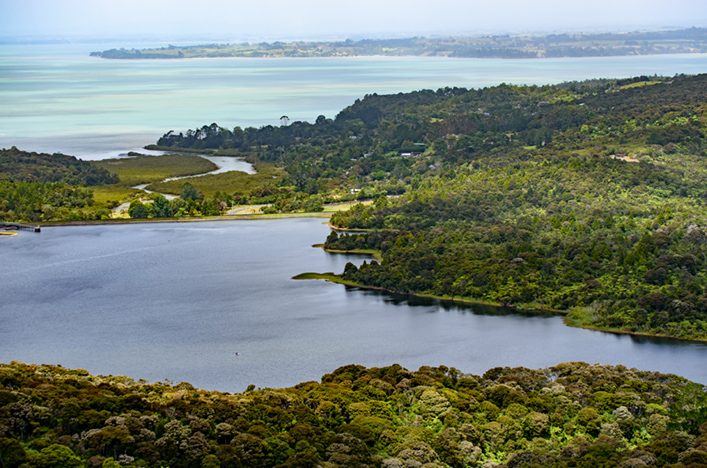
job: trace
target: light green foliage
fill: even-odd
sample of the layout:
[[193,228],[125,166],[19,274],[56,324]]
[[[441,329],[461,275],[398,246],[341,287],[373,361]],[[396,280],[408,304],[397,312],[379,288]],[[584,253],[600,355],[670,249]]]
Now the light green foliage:
[[54,444],[41,450],[36,460],[37,466],[41,468],[81,468],[83,464],[82,460],[69,448],[62,445]]

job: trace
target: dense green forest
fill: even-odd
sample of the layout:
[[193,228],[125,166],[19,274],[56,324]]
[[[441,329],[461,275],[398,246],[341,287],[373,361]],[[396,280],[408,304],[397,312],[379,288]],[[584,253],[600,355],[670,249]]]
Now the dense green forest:
[[601,80],[542,87],[505,85],[475,90],[452,88],[386,96],[370,95],[343,110],[333,121],[322,116],[313,124],[297,122],[276,127],[222,129],[215,124],[181,134],[170,132],[158,142],[163,146],[215,146],[259,153],[260,158],[282,164],[295,191],[332,194],[336,186],[343,197],[375,197],[375,203],[332,215],[331,223],[340,228],[378,231],[374,233],[330,235],[325,246],[333,250],[373,249],[381,251],[383,261],[347,268],[341,278],[363,285],[395,291],[498,303],[513,306],[568,311],[569,324],[694,339],[707,339],[707,270],[705,200],[707,189],[704,159],[707,155],[705,102],[707,75],[669,78],[644,77],[622,80]]
[[116,183],[118,178],[106,170],[71,156],[56,153],[50,154],[25,152],[14,148],[0,150],[0,221],[48,221],[54,219],[99,219],[110,212],[106,209],[91,209],[94,203],[92,187]]
[[427,467],[637,467],[707,467],[707,399],[702,386],[676,376],[609,366],[567,363],[544,369],[496,367],[477,377],[448,367],[423,367],[413,373],[397,365],[377,369],[348,365],[322,377],[321,382],[306,382],[287,389],[256,389],[252,385],[242,394],[199,390],[188,384],[136,382],[125,376],[93,376],[84,370],[14,363],[0,365],[0,464],[3,468],[156,467],[252,468],[265,467]]
[[579,57],[635,55],[678,53],[703,53],[707,51],[707,28],[692,28],[680,30],[581,34],[553,34],[545,36],[498,35],[479,37],[437,38],[415,37],[411,38],[351,40],[332,42],[290,42],[227,44],[206,44],[191,46],[170,46],[151,49],[114,49],[92,52],[91,56],[112,59],[174,59],[204,57],[322,57],[345,56],[429,56],[479,58],[508,58]]

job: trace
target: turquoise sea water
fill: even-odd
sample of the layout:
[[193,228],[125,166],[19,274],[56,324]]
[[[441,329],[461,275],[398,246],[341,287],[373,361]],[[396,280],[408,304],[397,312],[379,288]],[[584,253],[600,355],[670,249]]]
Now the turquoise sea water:
[[546,59],[538,60],[464,59],[409,57],[392,58],[387,57],[262,59],[222,58],[182,60],[115,61],[89,57],[91,51],[113,47],[105,44],[64,44],[60,45],[0,45],[0,147],[72,154],[85,159],[99,159],[116,156],[154,142],[168,130],[182,131],[214,122],[226,127],[276,125],[283,114],[292,120],[314,121],[318,115],[333,117],[343,108],[370,93],[386,94],[452,86],[475,88],[503,83],[541,84],[600,77],[625,77],[646,74],[707,73],[707,54],[622,57]]

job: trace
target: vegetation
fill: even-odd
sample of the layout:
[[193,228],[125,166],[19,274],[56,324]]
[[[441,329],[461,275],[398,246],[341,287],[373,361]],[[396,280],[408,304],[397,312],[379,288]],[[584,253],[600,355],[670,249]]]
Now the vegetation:
[[639,77],[622,80],[600,80],[539,87],[502,85],[478,90],[451,88],[386,96],[370,95],[343,110],[333,121],[322,116],[313,124],[304,122],[232,131],[213,125],[182,134],[168,133],[159,142],[166,146],[216,145],[259,154],[260,159],[282,164],[287,174],[269,202],[299,194],[323,193],[324,200],[374,198],[376,203],[333,214],[330,222],[338,228],[381,231],[354,235],[330,235],[325,248],[346,251],[368,249],[381,252],[382,260],[347,269],[341,277],[348,281],[392,291],[570,312],[566,321],[573,325],[701,340],[707,339],[707,303],[703,297],[707,281],[707,221],[704,203],[707,177],[703,163],[707,148],[705,106],[700,97],[707,89],[707,75],[691,77]]
[[177,384],[137,382],[125,376],[92,376],[86,370],[15,363],[0,365],[0,463],[6,468],[154,466],[187,467],[428,467],[583,467],[614,466],[699,467],[707,463],[707,398],[701,386],[676,376],[609,366],[567,363],[541,370],[497,367],[478,377],[445,367],[423,367],[413,373],[397,365],[368,369],[350,364],[322,377],[321,383],[307,382],[288,389],[256,389],[252,385],[242,395],[200,390],[186,383]]
[[681,30],[643,32],[585,34],[553,34],[546,36],[494,36],[438,39],[434,38],[370,39],[355,41],[349,40],[338,42],[309,42],[241,44],[208,44],[182,47],[171,45],[167,47],[152,49],[112,49],[99,52],[91,52],[91,56],[113,59],[172,59],[206,57],[316,57],[381,55],[386,56],[448,56],[452,57],[501,58],[575,57],[637,55],[677,53],[703,53],[707,51],[707,28],[693,28]]
[[95,219],[108,214],[107,210],[94,207],[93,189],[88,187],[115,183],[118,179],[114,174],[73,157],[57,153],[53,154],[33,153],[21,151],[14,147],[8,150],[0,150],[0,221],[47,221],[57,219]]
[[[330,222],[338,227],[384,230],[380,232],[353,235],[332,233],[324,246],[334,250],[380,249],[383,261],[348,267],[342,276],[345,280],[395,291],[464,299],[475,299],[508,305],[569,311],[568,324],[701,340],[707,339],[707,305],[703,296],[707,280],[705,245],[705,172],[701,167],[705,153],[705,107],[681,86],[704,88],[704,77],[647,88],[629,87],[618,93],[594,92],[570,99],[542,118],[541,111],[529,119],[544,119],[562,112],[569,120],[538,126],[557,129],[542,136],[553,143],[528,147],[522,132],[509,132],[504,150],[478,151],[485,142],[479,131],[475,145],[468,135],[451,137],[433,142],[433,155],[426,162],[440,165],[416,182],[417,188],[396,199],[380,198],[372,205],[334,214]],[[510,95],[527,98],[533,89],[508,89]],[[513,101],[486,110],[495,114]],[[512,127],[512,117],[503,118]]]
[[[264,162],[256,162],[254,166],[257,173],[251,174],[238,171],[207,175],[196,178],[190,178],[188,182],[208,197],[213,197],[216,192],[225,192],[231,194],[237,193],[242,194],[251,192],[257,188],[276,185],[281,178],[281,171],[272,164]],[[146,188],[163,193],[180,194],[184,180],[177,180],[165,181],[161,180],[152,183]]]
[[185,154],[168,154],[160,156],[133,154],[128,158],[109,159],[92,162],[94,166],[106,169],[118,175],[123,186],[131,186],[161,181],[168,178],[181,177],[205,173],[216,170],[218,166],[206,159],[198,156]]
[[64,155],[60,153],[48,154],[22,151],[13,146],[10,150],[4,149],[0,150],[0,182],[37,182],[44,183],[51,182],[84,187],[95,186],[116,183],[119,178],[113,173],[71,156]]

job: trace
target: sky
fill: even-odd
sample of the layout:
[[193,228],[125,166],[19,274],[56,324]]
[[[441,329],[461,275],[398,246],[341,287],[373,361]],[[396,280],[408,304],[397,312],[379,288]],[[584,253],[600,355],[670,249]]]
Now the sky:
[[511,33],[541,33],[587,31],[623,31],[707,26],[707,0],[594,0],[590,2],[547,0],[301,0],[207,0],[203,2],[182,0],[0,0],[0,38],[40,39],[46,37],[71,39],[84,38],[167,40],[211,39],[226,42],[265,40],[299,40],[426,36],[454,36]]

